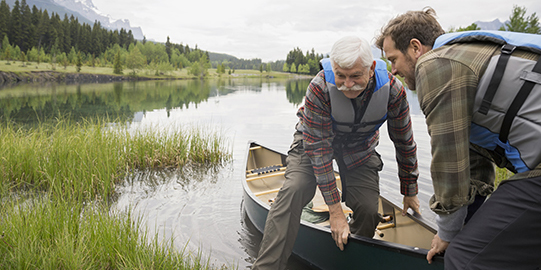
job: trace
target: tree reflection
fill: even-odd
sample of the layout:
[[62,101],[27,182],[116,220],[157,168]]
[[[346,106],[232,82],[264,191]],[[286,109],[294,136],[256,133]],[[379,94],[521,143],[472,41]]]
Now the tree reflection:
[[[210,80],[172,80],[129,82],[119,82],[103,84],[81,84],[77,85],[55,84],[19,84],[9,88],[0,89],[0,122],[11,121],[18,123],[31,125],[40,122],[52,121],[59,117],[66,120],[79,121],[83,119],[106,118],[124,122],[134,121],[141,112],[165,109],[169,118],[172,110],[189,108],[189,106],[196,106],[212,97],[223,96],[239,91],[248,91],[261,92],[263,82],[259,79],[238,78],[240,79]],[[285,86],[287,98],[289,102],[297,105],[301,103],[304,97],[309,80],[282,80],[277,83]]]
[[286,83],[286,90],[287,98],[289,102],[295,105],[299,105],[303,100],[305,96],[307,88],[310,82],[310,80],[302,79],[304,80],[291,80]]

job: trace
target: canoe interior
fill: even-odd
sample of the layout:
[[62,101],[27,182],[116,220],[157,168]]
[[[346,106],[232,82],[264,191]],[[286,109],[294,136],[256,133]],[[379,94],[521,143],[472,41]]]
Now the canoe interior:
[[[262,204],[269,206],[276,196],[278,191],[283,184],[285,180],[284,176],[286,160],[286,156],[282,154],[252,142],[249,146],[249,152],[247,157],[246,178],[246,183],[248,188]],[[430,244],[436,232],[436,230],[423,222],[422,217],[408,214],[405,216],[401,216],[401,208],[384,198],[380,196],[379,205],[379,213],[383,216],[391,218],[391,221],[379,223],[377,231],[375,231],[374,238],[389,242],[412,247],[415,249],[430,249]],[[318,189],[312,201],[313,207],[318,211],[324,211],[326,205],[321,194]],[[318,226],[329,226],[328,220],[314,225]],[[348,215],[351,210],[343,204],[345,215]],[[341,189],[338,172],[337,175],[337,186]]]

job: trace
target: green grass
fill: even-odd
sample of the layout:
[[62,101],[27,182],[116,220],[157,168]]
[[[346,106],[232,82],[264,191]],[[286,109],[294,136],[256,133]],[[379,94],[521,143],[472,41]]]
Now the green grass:
[[163,244],[150,240],[145,230],[141,228],[142,219],[134,219],[128,214],[109,213],[98,205],[91,205],[73,204],[67,201],[52,201],[44,197],[39,198],[15,199],[3,204],[0,209],[2,220],[0,224],[0,268],[5,269],[210,269],[209,261],[203,259],[200,252],[191,253],[186,250],[176,251],[172,242]]
[[87,122],[73,123],[62,120],[54,124],[41,124],[34,128],[18,128],[10,124],[3,124],[0,128],[0,182],[2,191],[35,190],[47,192],[54,197],[68,196],[80,201],[105,199],[113,192],[115,183],[132,169],[159,168],[174,168],[190,164],[204,164],[209,165],[218,164],[232,158],[220,134],[203,134],[201,130],[171,130],[162,134],[155,129],[138,130],[132,133],[126,127],[108,128],[102,123]]
[[193,253],[186,250],[175,250],[172,239],[167,243],[157,243],[157,234],[150,238],[142,223],[142,218],[134,219],[128,210],[124,213],[111,213],[107,207],[109,198],[114,192],[115,184],[134,170],[153,168],[162,169],[186,166],[219,166],[232,158],[223,137],[217,132],[204,133],[198,129],[183,130],[175,128],[159,132],[155,129],[129,130],[123,126],[108,126],[106,121],[84,121],[80,123],[71,123],[65,120],[59,120],[53,124],[41,124],[31,128],[5,123],[0,126],[0,233],[0,269],[216,269],[199,252]]
[[[24,66],[21,61],[11,61],[1,60],[0,63],[0,71],[19,73],[27,73],[37,71],[54,71],[62,73],[77,73],[75,65],[69,65],[65,68],[61,65],[56,64],[54,67],[49,63],[26,62]],[[246,77],[253,78],[257,77],[270,78],[292,78],[301,77],[312,78],[312,75],[304,75],[273,71],[269,72],[261,72],[258,70],[235,70],[233,74],[220,74],[216,73],[216,69],[209,69],[208,72],[207,78],[227,78]],[[167,72],[162,75],[155,75],[156,71],[155,70],[143,69],[136,70],[136,76],[145,77],[156,79],[197,79],[197,77],[190,74],[188,74],[188,69],[184,68],[177,70]],[[112,67],[94,67],[83,65],[79,73],[114,75]],[[122,75],[129,76],[133,73],[133,70],[125,68],[124,66]]]

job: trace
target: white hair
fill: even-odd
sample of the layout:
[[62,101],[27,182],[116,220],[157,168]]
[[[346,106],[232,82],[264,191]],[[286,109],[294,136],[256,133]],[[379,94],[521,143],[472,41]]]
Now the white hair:
[[341,67],[347,69],[352,68],[357,61],[361,59],[362,66],[367,68],[371,66],[373,62],[373,57],[369,43],[365,40],[361,38],[354,36],[346,36],[335,42],[331,50],[330,54],[330,58],[333,69],[337,65]]

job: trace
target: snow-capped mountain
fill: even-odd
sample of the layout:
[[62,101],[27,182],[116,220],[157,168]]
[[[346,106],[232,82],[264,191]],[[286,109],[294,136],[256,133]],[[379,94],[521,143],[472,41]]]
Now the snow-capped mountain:
[[101,23],[102,27],[109,29],[118,29],[123,28],[127,30],[132,30],[135,39],[143,40],[143,33],[141,27],[131,27],[128,19],[120,19],[116,20],[108,15],[102,13],[96,8],[91,0],[52,0],[57,4],[80,14],[92,22],[97,21]]
[[[114,19],[109,16],[102,13],[95,7],[91,0],[26,0],[27,5],[31,8],[35,5],[38,9],[47,10],[49,14],[54,13],[59,14],[63,20],[64,14],[68,14],[68,18],[72,14],[77,17],[80,23],[86,23],[92,26],[96,20],[100,22],[102,27],[113,30],[123,28],[127,31],[131,30],[135,39],[141,40],[144,38],[142,30],[140,27],[131,27],[129,21],[126,19]],[[12,9],[16,0],[6,0],[6,2],[10,7]]]

